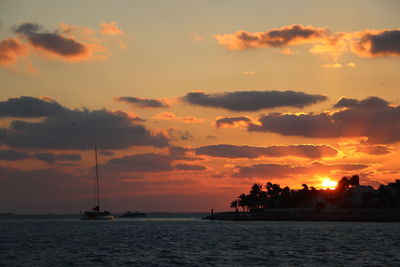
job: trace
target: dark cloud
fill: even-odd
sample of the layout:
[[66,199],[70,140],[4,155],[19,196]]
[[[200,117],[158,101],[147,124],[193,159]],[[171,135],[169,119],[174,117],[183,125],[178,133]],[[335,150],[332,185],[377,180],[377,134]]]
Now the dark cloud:
[[168,135],[174,140],[179,140],[183,141],[192,140],[194,139],[194,137],[189,131],[185,131],[174,128],[169,128],[168,130],[167,128]]
[[359,100],[342,97],[334,106],[335,108],[348,107],[354,107],[359,105]]
[[149,99],[133,97],[119,97],[114,99],[119,102],[123,102],[128,103],[134,105],[138,107],[147,108],[164,108],[169,107],[169,105],[163,101],[155,99]]
[[5,138],[7,134],[7,130],[5,128],[1,128],[0,126],[0,143],[2,143]]
[[194,138],[192,134],[189,133],[191,132],[185,131],[184,131],[180,137],[181,140],[193,140]]
[[139,154],[110,159],[106,164],[105,168],[112,169],[122,172],[155,172],[170,171],[174,168],[171,166],[172,158],[166,155],[162,155],[153,153],[148,153],[144,154]]
[[249,131],[272,132],[287,136],[300,136],[312,138],[326,138],[339,137],[340,135],[330,115],[326,113],[316,114],[299,114],[301,115],[287,114],[273,113],[259,118],[261,125],[255,124],[250,124],[248,128]]
[[324,145],[300,145],[278,146],[263,147],[251,146],[241,146],[222,144],[217,145],[203,146],[195,149],[196,155],[205,155],[214,157],[231,158],[248,158],[271,157],[280,157],[293,156],[297,157],[310,158],[333,157],[337,155],[337,151],[330,146]]
[[42,28],[43,27],[35,23],[27,23],[27,22],[14,27],[14,32],[17,33],[22,34],[26,34],[40,31]]
[[47,163],[51,164],[55,163],[59,161],[79,161],[82,159],[81,158],[80,154],[73,153],[69,154],[62,153],[60,154],[52,153],[48,152],[38,153],[28,153],[20,151],[9,149],[3,149],[5,150],[0,150],[0,160],[13,161],[28,159],[36,159],[47,162]]
[[246,117],[241,116],[239,117],[226,117],[218,119],[215,121],[215,125],[217,128],[226,127],[226,126],[231,127],[236,127],[234,126],[239,125],[242,123],[246,124],[250,123],[251,120],[250,119]]
[[203,165],[189,164],[179,164],[174,166],[174,169],[179,170],[185,170],[189,171],[192,170],[199,171],[206,170],[206,167],[202,166]]
[[305,26],[297,24],[264,32],[254,32],[240,31],[233,34],[220,34],[215,36],[219,44],[224,46],[229,49],[236,50],[264,47],[281,47],[291,45],[306,43],[312,43],[319,42],[323,39],[329,37],[329,31],[324,28],[318,28],[311,26]]
[[9,149],[4,149],[6,150],[0,150],[0,160],[13,161],[27,159],[31,157],[28,153],[23,152]]
[[372,155],[383,155],[391,153],[391,151],[387,146],[381,145],[376,145],[372,146],[359,147],[356,152],[359,152]]
[[115,155],[115,153],[111,151],[102,150],[104,151],[100,151],[99,154],[105,156],[111,156]]
[[26,96],[22,96],[18,98],[10,98],[6,101],[0,101],[0,117],[10,117],[31,118],[47,116],[54,115],[53,114],[67,111],[67,109],[62,106],[58,103],[54,101],[37,98],[33,97]]
[[[9,128],[0,128],[0,142],[6,145],[14,147],[23,147],[53,149],[92,149],[96,143],[101,149],[121,149],[136,145],[141,146],[150,146],[163,147],[168,145],[168,139],[162,134],[153,134],[143,126],[136,124],[138,117],[133,118],[123,112],[112,112],[104,109],[91,111],[86,109],[78,110],[80,109],[71,110],[66,108],[61,112],[53,112],[52,109],[58,110],[58,106],[44,101],[37,101],[33,114],[38,113],[36,109],[41,110],[41,114],[48,114],[45,118],[39,121],[29,121],[15,120],[11,122]],[[17,111],[25,103],[31,104],[31,101],[14,101],[12,106],[9,102],[6,109],[8,114],[19,114],[26,115],[29,108],[24,111]],[[40,104],[43,105],[42,109],[39,108]]]
[[360,40],[353,43],[353,50],[358,54],[362,56],[371,57],[394,56],[400,56],[400,30],[396,29],[396,30],[369,31],[365,31],[358,34],[360,35]]
[[32,155],[32,157],[46,162],[50,164],[53,164],[59,161],[80,161],[81,159],[81,155],[79,154],[57,154],[49,152],[44,152],[46,153],[36,153]]
[[139,172],[161,172],[177,170],[203,170],[204,166],[189,164],[180,164],[173,166],[173,163],[178,160],[184,160],[186,161],[197,160],[197,158],[190,157],[186,156],[184,152],[180,149],[176,148],[172,150],[173,152],[168,155],[157,154],[153,153],[149,153],[130,155],[111,159],[104,165],[104,169],[111,171],[126,173]]
[[352,108],[350,107],[369,108],[383,108],[388,106],[389,104],[390,103],[378,97],[369,97],[361,101],[359,100],[347,98],[342,98],[333,106],[337,108],[343,107]]
[[312,114],[314,113],[296,115],[294,114],[287,114],[273,113],[259,118],[260,125],[256,124],[249,124],[248,129],[250,131],[270,132],[280,134],[286,136],[299,136],[311,138],[361,137],[368,137],[368,143],[379,144],[390,143],[400,141],[400,106],[389,106],[386,101],[375,97],[371,97],[361,101],[340,101],[334,106],[345,106],[349,108],[332,113],[327,113]]
[[232,177],[241,178],[262,178],[266,179],[275,178],[286,178],[295,177],[299,175],[329,175],[333,171],[341,171],[345,172],[350,171],[356,171],[364,169],[368,167],[368,165],[360,164],[326,164],[319,162],[315,162],[311,164],[303,166],[298,166],[275,164],[259,164],[248,166],[243,167],[239,167],[236,173],[232,174]]
[[272,46],[283,46],[287,45],[292,42],[308,39],[316,38],[320,38],[326,35],[327,30],[323,28],[315,28],[310,26],[296,25],[290,25],[292,26],[285,27],[278,29],[272,30],[261,35],[262,38],[260,39],[261,43],[269,44],[267,45]]
[[37,24],[36,23],[23,23],[16,27],[15,26],[14,32],[22,35],[28,39],[29,41],[35,48],[39,48],[57,55],[64,57],[77,57],[85,56],[89,53],[89,49],[84,44],[80,43],[73,39],[64,37],[56,32],[49,32],[43,31],[42,27]]
[[80,154],[72,153],[70,154],[61,154],[57,155],[60,160],[73,161],[79,161],[81,160],[81,156]]
[[169,148],[168,146],[169,152],[169,153],[171,156],[180,157],[186,156],[186,155],[188,151],[189,150],[185,148],[180,146],[170,146]]
[[321,95],[312,95],[301,92],[287,91],[238,91],[234,92],[230,92],[213,94],[206,94],[203,92],[191,92],[187,94],[183,98],[184,101],[191,104],[207,107],[222,108],[233,111],[257,111],[263,109],[267,109],[288,106],[300,108],[326,100],[328,97]]

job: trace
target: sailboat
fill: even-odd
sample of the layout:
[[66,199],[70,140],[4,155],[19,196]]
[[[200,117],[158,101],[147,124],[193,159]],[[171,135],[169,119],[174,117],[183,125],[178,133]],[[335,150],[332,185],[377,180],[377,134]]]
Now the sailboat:
[[97,151],[97,147],[95,144],[95,154],[96,184],[96,191],[97,205],[90,211],[85,211],[83,214],[83,220],[111,220],[115,218],[113,217],[109,211],[101,211],[100,207],[100,203],[99,182],[99,177],[98,162]]

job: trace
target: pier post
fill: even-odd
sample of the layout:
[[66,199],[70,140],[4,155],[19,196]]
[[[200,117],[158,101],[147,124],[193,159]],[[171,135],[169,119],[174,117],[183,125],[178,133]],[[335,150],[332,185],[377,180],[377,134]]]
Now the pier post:
[[214,212],[212,208],[211,210],[211,220],[215,219],[214,218]]

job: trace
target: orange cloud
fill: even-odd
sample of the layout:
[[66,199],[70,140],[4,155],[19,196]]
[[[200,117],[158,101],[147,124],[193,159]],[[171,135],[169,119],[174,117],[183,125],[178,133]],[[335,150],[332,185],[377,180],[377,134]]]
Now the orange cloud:
[[122,40],[116,40],[117,43],[121,49],[126,49],[127,47],[126,43]]
[[328,35],[323,38],[316,40],[316,43],[309,51],[314,54],[328,55],[329,56],[336,60],[338,57],[346,51],[348,51],[350,46],[349,43],[351,39],[351,34],[342,32],[338,32],[340,33],[335,33],[332,35]]
[[23,44],[17,39],[8,38],[0,42],[0,65],[9,65],[13,64],[17,61],[17,57],[20,56],[24,55],[26,52],[26,50]]
[[242,128],[244,129],[248,127],[248,126],[252,121],[252,119],[246,116],[241,116],[237,117],[217,117],[215,120],[215,127],[218,128]]
[[158,120],[168,120],[177,121],[185,123],[204,123],[205,121],[205,119],[199,118],[192,116],[184,116],[180,117],[176,115],[172,112],[163,112],[153,116],[153,119]]
[[31,62],[29,60],[26,64],[26,71],[29,73],[39,73],[39,70],[35,68]]
[[107,35],[118,35],[123,34],[123,31],[117,27],[118,22],[111,22],[109,23],[102,23],[100,24],[101,28],[101,33]]
[[256,73],[253,71],[243,71],[241,74],[248,76],[254,75]]
[[324,68],[331,68],[335,69],[340,68],[343,66],[339,63],[333,63],[331,64],[325,64],[321,66]]
[[292,49],[288,48],[285,48],[281,50],[280,53],[280,54],[287,55],[293,55],[294,53]]
[[204,42],[204,38],[200,36],[195,33],[191,32],[193,33],[190,33],[191,37],[195,42],[200,42],[198,43]]

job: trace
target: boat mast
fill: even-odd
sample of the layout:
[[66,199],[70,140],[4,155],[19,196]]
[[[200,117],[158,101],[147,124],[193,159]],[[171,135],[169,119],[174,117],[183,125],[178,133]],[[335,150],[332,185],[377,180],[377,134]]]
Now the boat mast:
[[99,190],[99,175],[98,164],[97,149],[97,145],[95,145],[95,158],[96,174],[96,181],[97,197],[97,207],[100,212],[100,207]]

